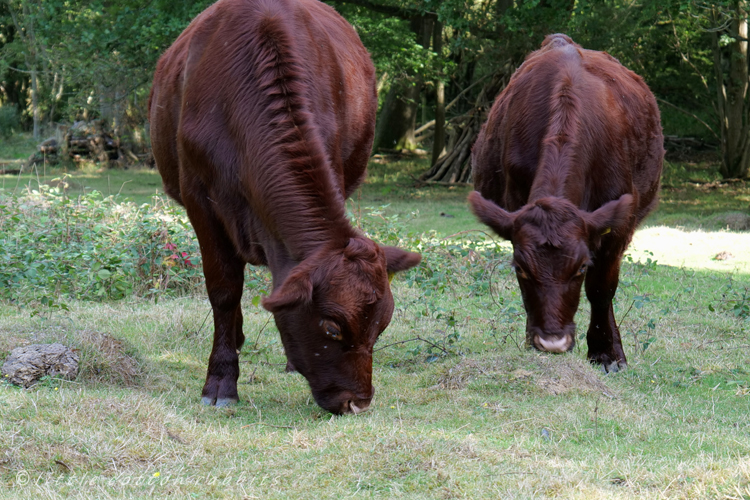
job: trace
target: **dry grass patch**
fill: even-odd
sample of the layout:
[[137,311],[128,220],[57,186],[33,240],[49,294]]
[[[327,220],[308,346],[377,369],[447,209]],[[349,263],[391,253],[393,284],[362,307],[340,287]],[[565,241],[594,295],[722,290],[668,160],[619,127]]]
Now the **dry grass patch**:
[[35,343],[45,344],[58,342],[76,351],[79,356],[79,372],[76,381],[80,383],[107,384],[127,387],[138,384],[145,371],[143,362],[137,358],[133,347],[109,334],[89,329],[77,330],[64,325],[47,324],[41,323],[38,329],[29,328],[29,325],[17,325],[13,328],[0,325],[0,365],[11,350]]
[[597,393],[613,398],[617,393],[604,382],[605,377],[600,369],[579,358],[568,356],[539,355],[536,359],[536,365],[542,372],[535,376],[537,386],[541,388],[550,394],[555,395],[565,394],[569,392],[576,392],[584,394],[591,393]]
[[124,342],[108,334],[86,329],[75,332],[73,336],[78,346],[80,357],[79,380],[90,382],[113,384],[127,387],[137,384],[140,378],[144,373],[142,363],[130,354],[135,351]]
[[[515,382],[532,382],[535,386],[552,395],[558,395],[574,392],[582,394],[599,393],[613,398],[617,393],[605,383],[601,371],[584,360],[570,355],[548,355],[529,352],[521,355],[523,360],[499,356],[481,359],[463,359],[443,372],[438,378],[435,388],[454,390],[464,390],[471,382],[482,378],[510,383]],[[530,358],[534,364],[528,364]]]

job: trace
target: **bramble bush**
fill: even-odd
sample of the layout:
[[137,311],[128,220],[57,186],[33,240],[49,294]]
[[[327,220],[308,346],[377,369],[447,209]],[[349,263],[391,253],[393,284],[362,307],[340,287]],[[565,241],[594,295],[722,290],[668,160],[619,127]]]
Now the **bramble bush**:
[[62,297],[88,300],[119,299],[132,295],[157,298],[160,293],[187,294],[202,286],[202,276],[198,246],[189,222],[181,210],[159,198],[152,204],[119,203],[112,197],[103,198],[97,191],[72,199],[56,188],[40,185],[38,190],[31,190],[19,196],[0,197],[0,298],[25,303],[38,299],[43,305]]
[[515,279],[510,269],[510,250],[496,243],[483,231],[466,231],[452,237],[444,237],[433,231],[422,233],[409,232],[398,216],[386,216],[387,206],[375,208],[367,208],[357,214],[350,214],[351,222],[377,243],[397,246],[422,253],[422,261],[420,265],[404,273],[401,278],[409,287],[419,290],[417,296],[398,305],[405,313],[400,319],[410,325],[415,337],[395,344],[411,342],[413,346],[408,352],[415,358],[424,356],[425,361],[431,362],[450,354],[461,354],[462,329],[467,325],[466,306],[470,303],[485,310],[493,310],[493,324],[520,324],[519,310],[524,310],[519,293],[500,294],[500,289],[506,289]]
[[[65,299],[92,300],[117,300],[132,296],[158,300],[162,295],[173,296],[205,292],[198,242],[184,210],[161,197],[154,197],[152,204],[137,205],[93,192],[72,199],[57,187],[40,185],[38,189],[0,198],[0,299],[21,305],[30,305],[34,314],[68,308]],[[434,232],[420,233],[409,232],[397,215],[386,215],[386,207],[366,209],[350,216],[352,223],[378,243],[398,246],[423,253],[423,263],[400,277],[409,287],[419,289],[419,296],[401,305],[414,322],[426,319],[436,327],[428,333],[422,332],[413,354],[444,355],[458,348],[463,324],[458,313],[464,300],[478,300],[486,304],[497,303],[513,312],[521,308],[520,299],[504,299],[490,289],[507,278],[507,250],[478,234],[465,234],[458,238],[444,238]],[[263,268],[247,266],[246,288],[253,291],[252,303],[258,307],[262,295],[270,289],[270,274]],[[445,296],[453,296],[453,308],[446,303]],[[517,320],[513,313],[508,320]]]

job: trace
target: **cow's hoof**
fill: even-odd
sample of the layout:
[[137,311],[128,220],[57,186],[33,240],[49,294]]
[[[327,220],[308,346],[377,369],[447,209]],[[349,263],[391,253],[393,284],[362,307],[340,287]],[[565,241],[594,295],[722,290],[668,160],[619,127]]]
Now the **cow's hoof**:
[[218,408],[224,407],[228,407],[237,403],[238,403],[238,399],[234,398],[219,398],[217,399],[203,396],[201,400],[201,404],[208,406],[215,406]]
[[627,366],[627,361],[623,358],[619,358],[616,356],[601,353],[603,354],[589,354],[588,358],[591,363],[600,365],[602,369],[605,373],[615,373],[624,370]]
[[602,364],[602,368],[605,373],[616,373],[623,370],[627,367],[627,363],[622,361],[615,361],[608,364]]

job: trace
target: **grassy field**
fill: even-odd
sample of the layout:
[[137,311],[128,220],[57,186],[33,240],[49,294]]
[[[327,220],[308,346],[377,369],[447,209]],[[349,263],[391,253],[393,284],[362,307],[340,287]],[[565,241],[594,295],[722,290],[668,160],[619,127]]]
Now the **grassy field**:
[[[423,265],[392,282],[397,311],[377,345],[374,360],[375,396],[371,410],[359,416],[332,417],[314,404],[303,377],[284,373],[283,351],[271,315],[252,302],[269,284],[266,274],[255,275],[244,297],[246,343],[241,355],[240,404],[225,410],[198,405],[211,339],[210,307],[199,282],[186,293],[161,295],[157,304],[137,294],[118,301],[80,300],[59,296],[69,310],[42,306],[31,292],[0,303],[0,359],[19,344],[59,341],[78,349],[82,369],[76,381],[46,380],[30,390],[0,384],[0,498],[340,498],[346,496],[382,498],[750,498],[750,267],[747,263],[747,233],[737,231],[747,215],[750,190],[743,183],[719,187],[706,165],[670,165],[660,208],[636,238],[624,265],[615,306],[630,365],[624,372],[606,375],[585,361],[585,339],[568,355],[549,355],[528,350],[523,346],[525,319],[506,244],[494,244],[464,206],[469,187],[413,186],[423,162],[375,160],[366,184],[349,204],[353,219],[382,238],[391,237],[423,252]],[[69,198],[94,189],[147,204],[161,182],[152,170],[98,171],[92,168],[67,178]],[[65,173],[52,171],[3,177],[3,193],[33,191]],[[588,305],[584,299],[577,318],[578,334],[586,332]],[[726,260],[715,259],[722,251],[734,255]]]

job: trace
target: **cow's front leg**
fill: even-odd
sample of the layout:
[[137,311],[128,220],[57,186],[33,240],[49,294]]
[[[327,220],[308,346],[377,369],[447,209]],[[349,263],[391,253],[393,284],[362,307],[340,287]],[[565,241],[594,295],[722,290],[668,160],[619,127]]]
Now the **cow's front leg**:
[[239,367],[238,352],[244,342],[241,302],[245,263],[238,254],[232,242],[224,230],[221,222],[214,214],[209,204],[192,203],[190,199],[185,199],[188,213],[200,243],[206,286],[214,317],[214,337],[212,349],[209,359],[206,380],[202,393],[202,402],[207,405],[225,406],[238,402],[237,382],[239,375]]
[[612,302],[619,282],[620,263],[624,249],[616,248],[609,248],[605,245],[595,254],[594,265],[588,269],[585,282],[586,295],[591,305],[591,320],[587,334],[588,352],[587,358],[593,363],[601,364],[607,372],[614,372],[626,367],[627,363],[622,344],[620,334],[614,315]]

